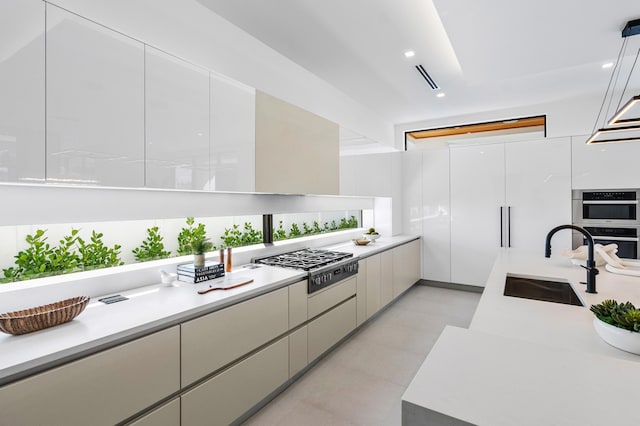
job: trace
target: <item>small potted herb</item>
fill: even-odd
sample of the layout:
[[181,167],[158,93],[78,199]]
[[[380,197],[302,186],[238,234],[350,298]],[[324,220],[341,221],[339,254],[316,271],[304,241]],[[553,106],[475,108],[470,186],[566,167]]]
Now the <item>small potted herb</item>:
[[208,240],[210,239],[199,239],[193,240],[191,244],[192,252],[194,256],[194,266],[204,266],[205,262],[205,253],[213,249],[213,244]]

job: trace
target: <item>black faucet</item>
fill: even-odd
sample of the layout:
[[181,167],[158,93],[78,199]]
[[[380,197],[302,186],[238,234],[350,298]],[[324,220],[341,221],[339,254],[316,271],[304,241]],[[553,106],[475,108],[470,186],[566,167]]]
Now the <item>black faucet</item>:
[[549,258],[551,254],[551,237],[558,231],[564,229],[572,229],[582,233],[587,241],[588,249],[588,258],[586,264],[586,266],[580,265],[587,270],[586,291],[588,293],[597,293],[596,288],[596,276],[599,272],[594,259],[594,242],[593,238],[589,232],[579,226],[571,225],[561,225],[552,229],[546,236],[545,253],[545,257]]

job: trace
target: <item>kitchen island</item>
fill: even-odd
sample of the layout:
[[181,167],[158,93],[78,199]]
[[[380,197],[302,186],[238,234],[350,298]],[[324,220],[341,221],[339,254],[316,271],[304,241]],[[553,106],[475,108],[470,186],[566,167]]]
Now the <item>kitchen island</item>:
[[[562,257],[544,258],[542,254],[519,252],[512,249],[502,251],[497,257],[469,330],[447,326],[403,396],[403,424],[490,425],[513,425],[640,424],[640,412],[637,408],[637,384],[640,379],[640,357],[609,346],[595,332],[590,306],[609,299],[640,304],[640,278],[613,274],[601,267],[597,280],[597,295],[584,292],[585,271]],[[584,307],[504,296],[505,279],[509,276],[544,279],[569,283],[583,303]]]

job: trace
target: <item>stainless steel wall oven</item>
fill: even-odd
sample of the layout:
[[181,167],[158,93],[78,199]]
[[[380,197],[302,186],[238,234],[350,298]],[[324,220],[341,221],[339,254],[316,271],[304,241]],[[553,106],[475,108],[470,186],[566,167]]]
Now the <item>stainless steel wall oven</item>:
[[[639,242],[640,222],[638,215],[638,196],[639,190],[573,190],[573,223],[584,228],[593,236],[595,243],[605,245],[614,243],[618,245],[618,256],[622,258],[635,259],[640,258]],[[573,248],[586,243],[580,233],[573,233]]]

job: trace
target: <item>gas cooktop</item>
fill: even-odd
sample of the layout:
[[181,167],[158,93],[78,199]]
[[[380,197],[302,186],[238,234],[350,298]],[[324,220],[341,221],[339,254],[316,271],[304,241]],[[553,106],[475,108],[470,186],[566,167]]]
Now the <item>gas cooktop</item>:
[[358,273],[358,259],[353,257],[353,253],[338,252],[319,249],[308,249],[303,249],[263,258],[256,258],[252,260],[253,262],[272,266],[291,268],[307,271],[308,275],[308,292],[309,294],[322,289],[354,275]]
[[353,256],[352,253],[339,252],[317,249],[302,249],[299,250],[259,259],[254,259],[255,263],[259,263],[274,266],[293,268],[308,271],[328,265]]

